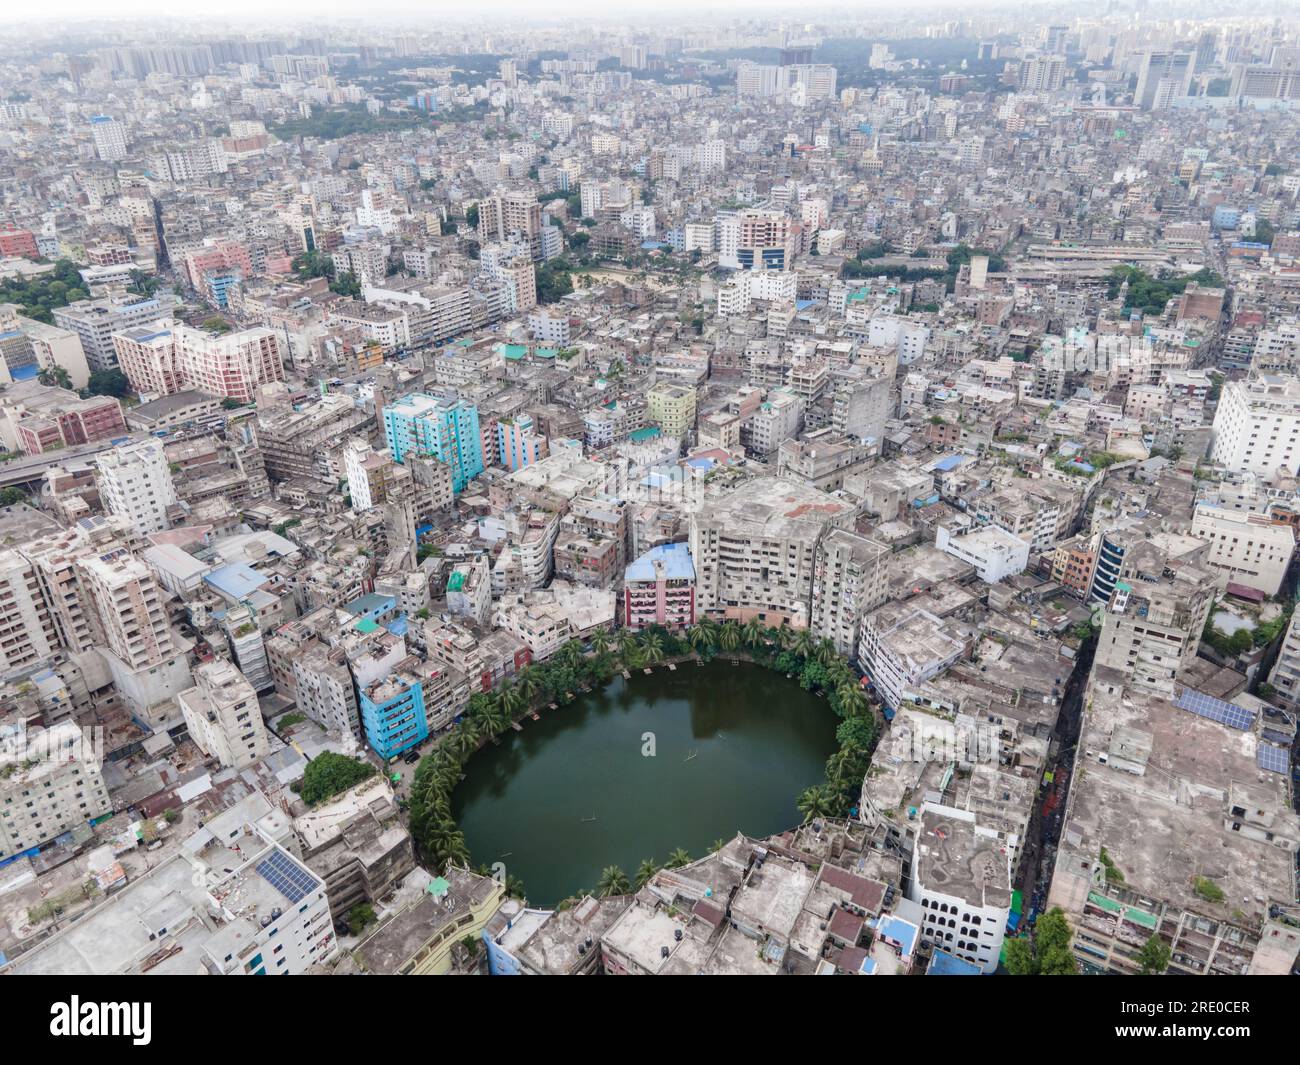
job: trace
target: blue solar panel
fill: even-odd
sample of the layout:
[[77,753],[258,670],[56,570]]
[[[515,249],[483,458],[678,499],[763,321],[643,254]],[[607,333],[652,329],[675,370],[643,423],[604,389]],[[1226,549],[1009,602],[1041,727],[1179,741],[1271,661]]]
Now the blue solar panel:
[[1229,727],[1241,730],[1251,730],[1256,714],[1252,711],[1191,689],[1184,689],[1178,694],[1175,704],[1180,708]]
[[1289,765],[1289,751],[1279,747],[1261,743],[1257,748],[1256,757],[1257,765],[1264,770],[1286,775]]
[[317,888],[317,883],[314,877],[296,864],[283,853],[278,851],[274,851],[255,867],[257,872],[273,886],[283,894],[290,903],[295,903]]

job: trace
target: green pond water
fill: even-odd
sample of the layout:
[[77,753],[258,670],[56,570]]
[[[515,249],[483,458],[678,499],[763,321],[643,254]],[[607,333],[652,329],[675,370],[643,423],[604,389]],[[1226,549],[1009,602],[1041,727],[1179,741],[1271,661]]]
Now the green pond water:
[[[834,750],[837,719],[825,701],[780,674],[751,664],[687,662],[673,671],[659,665],[649,677],[638,670],[555,710],[542,708],[540,722],[525,717],[521,734],[508,729],[498,746],[486,746],[466,764],[466,777],[453,792],[453,811],[464,833],[475,865],[502,863],[508,875],[522,877],[531,906],[549,906],[583,889],[594,889],[604,866],[619,865],[631,879],[643,857],[664,863],[670,851],[681,846],[694,858],[703,856],[713,841],[741,831],[760,838],[799,823],[794,799],[803,788],[823,780],[825,761]],[[652,732],[654,756],[642,754]]]

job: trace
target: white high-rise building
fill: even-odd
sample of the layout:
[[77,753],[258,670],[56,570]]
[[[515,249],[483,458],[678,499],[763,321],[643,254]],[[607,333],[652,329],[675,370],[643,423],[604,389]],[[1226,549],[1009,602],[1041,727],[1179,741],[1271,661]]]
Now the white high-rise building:
[[162,442],[156,439],[145,439],[124,444],[100,455],[97,460],[100,491],[106,510],[129,521],[139,535],[143,536],[169,528],[166,509],[178,501]]
[[123,160],[128,155],[125,126],[110,116],[99,115],[91,118],[91,128],[97,155],[102,161],[111,162]]
[[1250,472],[1262,477],[1270,477],[1281,467],[1294,474],[1300,466],[1300,381],[1292,377],[1261,375],[1224,384],[1213,425],[1213,439],[1210,454],[1213,461],[1235,471]]
[[195,687],[180,693],[178,699],[191,738],[208,756],[213,757],[224,767],[242,769],[268,754],[269,744],[255,689],[231,662],[219,659],[201,664],[194,670]]

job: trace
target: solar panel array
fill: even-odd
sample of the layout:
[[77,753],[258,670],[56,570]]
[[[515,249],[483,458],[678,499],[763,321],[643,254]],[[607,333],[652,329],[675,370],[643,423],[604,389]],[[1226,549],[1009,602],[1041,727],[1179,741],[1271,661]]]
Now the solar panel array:
[[1289,767],[1289,751],[1269,744],[1262,743],[1257,746],[1256,757],[1257,765],[1267,771],[1286,775]]
[[1256,714],[1250,710],[1191,689],[1183,689],[1178,695],[1174,704],[1180,708],[1229,727],[1245,731],[1252,729]]
[[274,851],[255,867],[258,873],[285,896],[290,903],[295,903],[317,888],[317,882],[313,876],[297,865],[282,852]]

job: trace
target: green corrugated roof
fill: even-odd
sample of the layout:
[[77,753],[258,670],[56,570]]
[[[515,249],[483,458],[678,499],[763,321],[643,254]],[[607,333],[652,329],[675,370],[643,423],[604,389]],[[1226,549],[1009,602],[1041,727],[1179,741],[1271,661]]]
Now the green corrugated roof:
[[1095,892],[1090,892],[1088,896],[1088,901],[1111,913],[1119,913],[1124,910],[1123,905],[1117,901]]
[[1135,923],[1154,930],[1158,925],[1158,920],[1155,916],[1137,908],[1131,906],[1125,908],[1124,914],[1125,918]]

